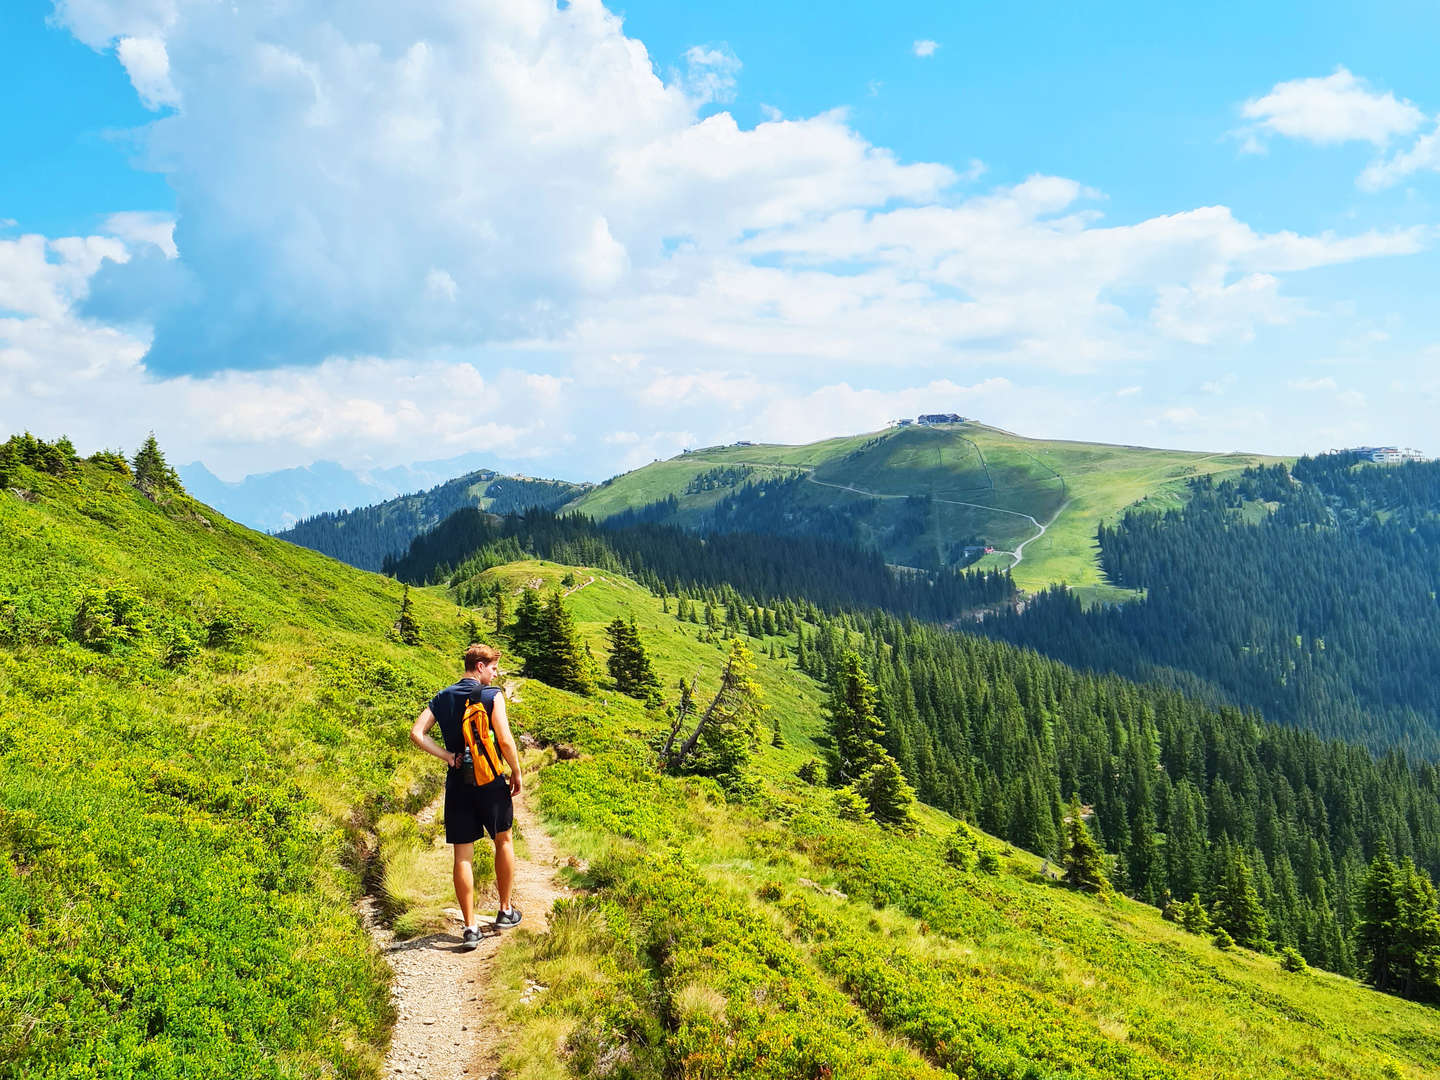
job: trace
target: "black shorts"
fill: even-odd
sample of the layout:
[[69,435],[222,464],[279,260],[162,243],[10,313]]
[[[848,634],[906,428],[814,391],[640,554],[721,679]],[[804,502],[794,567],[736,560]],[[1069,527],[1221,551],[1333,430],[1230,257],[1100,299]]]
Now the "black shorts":
[[501,832],[509,831],[513,824],[513,804],[508,781],[503,776],[480,788],[462,783],[458,770],[448,770],[444,811],[446,844],[471,844],[487,834],[493,839]]

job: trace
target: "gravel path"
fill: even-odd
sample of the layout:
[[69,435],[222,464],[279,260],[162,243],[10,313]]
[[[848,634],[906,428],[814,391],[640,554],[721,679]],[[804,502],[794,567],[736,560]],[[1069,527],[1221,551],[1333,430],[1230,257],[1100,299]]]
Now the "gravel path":
[[[497,1074],[504,1033],[486,1012],[490,965],[506,935],[524,931],[545,933],[552,903],[569,892],[556,880],[556,870],[564,861],[531,810],[522,795],[515,803],[517,838],[523,838],[527,854],[517,862],[512,901],[525,915],[520,931],[488,932],[477,949],[468,953],[459,951],[461,925],[458,909],[452,910],[455,926],[450,930],[407,941],[396,941],[390,931],[373,918],[373,907],[365,921],[393,969],[392,998],[398,1013],[383,1074],[388,1078],[422,1078],[426,1080],[477,1080]],[[477,894],[477,913],[495,910],[497,902],[492,889]],[[432,820],[439,807],[439,799],[419,815]],[[477,859],[489,856],[482,843],[477,845]]]

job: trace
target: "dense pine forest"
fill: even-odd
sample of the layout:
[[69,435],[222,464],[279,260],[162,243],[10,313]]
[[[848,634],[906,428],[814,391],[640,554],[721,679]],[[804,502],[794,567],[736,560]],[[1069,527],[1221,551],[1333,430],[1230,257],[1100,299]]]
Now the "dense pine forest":
[[[1247,892],[1256,906],[1249,929],[1226,928],[1251,947],[1294,947],[1311,963],[1350,975],[1358,971],[1357,935],[1367,915],[1359,894],[1372,860],[1399,857],[1429,875],[1440,871],[1440,771],[1432,764],[1412,765],[1396,752],[1378,759],[1363,748],[1265,722],[1253,711],[1205,705],[1162,687],[1140,685],[1118,676],[1089,674],[1013,646],[882,613],[825,616],[811,605],[783,600],[772,609],[743,608],[710,624],[753,635],[781,634],[798,667],[829,688],[844,683],[846,655],[855,648],[875,685],[883,742],[921,798],[1027,850],[1061,861],[1067,801],[1076,794],[1093,814],[1092,827],[1111,860],[1113,885],[1135,898],[1158,905],[1197,899],[1205,911],[1243,906]],[[704,625],[723,595],[703,590],[678,597],[676,618]],[[1423,993],[1440,988],[1433,971]]]
[[1358,742],[1382,752],[1394,746],[1433,760],[1440,752],[1440,463],[1413,463],[1388,467],[1358,465],[1353,454],[1301,459],[1291,471],[1282,466],[1252,470],[1218,485],[1205,477],[1192,482],[1192,498],[1183,508],[1159,514],[1136,510],[1098,533],[1104,567],[1115,583],[1147,591],[1144,599],[1124,606],[1086,611],[1062,589],[1040,595],[1023,612],[985,621],[987,632],[1081,666],[1155,680],[1261,710],[1267,719]]
[[463,507],[474,507],[483,500],[488,511],[499,514],[517,513],[535,507],[547,509],[558,508],[586,490],[586,485],[502,475],[483,469],[448,481],[422,493],[403,496],[367,507],[323,513],[305,519],[276,535],[363,569],[379,570],[387,557],[403,555],[412,539]]
[[[931,619],[944,619],[1009,601],[1015,590],[1007,575],[950,570],[927,574],[891,571],[877,552],[841,542],[814,537],[777,537],[735,532],[701,537],[672,526],[643,523],[597,525],[586,517],[534,510],[501,518],[468,508],[457,512],[437,528],[415,539],[404,558],[385,560],[384,571],[410,583],[464,582],[490,567],[532,556],[565,563],[582,564],[630,574],[656,591],[723,587],[756,603],[791,596],[830,610],[874,608]],[[461,587],[461,603],[484,599]]]

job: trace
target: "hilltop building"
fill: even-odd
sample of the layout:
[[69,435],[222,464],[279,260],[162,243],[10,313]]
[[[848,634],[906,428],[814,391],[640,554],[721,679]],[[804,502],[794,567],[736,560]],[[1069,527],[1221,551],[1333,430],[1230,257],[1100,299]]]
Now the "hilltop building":
[[929,426],[944,424],[955,424],[967,422],[967,418],[955,413],[938,413],[936,414],[923,414],[916,418],[903,418],[892,421],[890,426],[899,427],[905,427],[918,425]]
[[1348,448],[1340,452],[1349,453],[1354,453],[1373,463],[1390,464],[1409,462],[1422,462],[1428,460],[1421,452],[1412,448],[1382,447],[1367,447]]

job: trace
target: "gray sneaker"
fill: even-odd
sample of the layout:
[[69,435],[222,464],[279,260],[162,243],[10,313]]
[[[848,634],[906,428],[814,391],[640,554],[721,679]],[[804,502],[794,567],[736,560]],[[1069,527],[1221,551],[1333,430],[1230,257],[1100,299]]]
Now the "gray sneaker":
[[463,951],[472,951],[477,948],[481,940],[481,934],[478,927],[467,927],[463,930],[460,948]]
[[498,912],[495,921],[495,927],[499,930],[512,928],[520,924],[522,917],[521,911],[517,908],[512,906],[510,910]]

